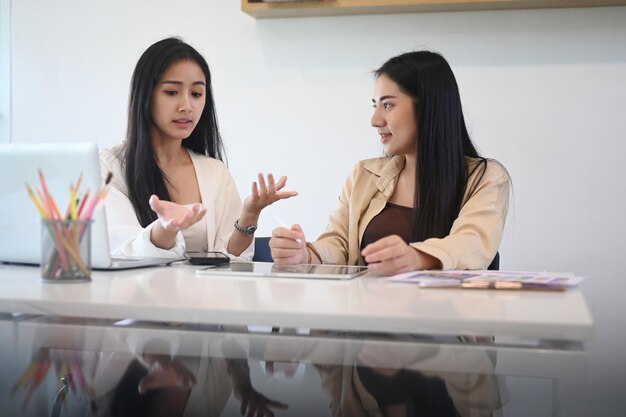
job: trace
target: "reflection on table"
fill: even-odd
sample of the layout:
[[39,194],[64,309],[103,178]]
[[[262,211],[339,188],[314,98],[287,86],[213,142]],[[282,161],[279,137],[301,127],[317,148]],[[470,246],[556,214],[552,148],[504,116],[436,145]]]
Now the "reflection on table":
[[[513,371],[505,366],[505,375],[497,369],[501,356],[517,352],[515,345],[504,348],[496,346],[492,337],[382,335],[317,331],[299,334],[289,329],[275,329],[273,333],[252,333],[246,328],[170,324],[166,323],[86,321],[46,318],[30,318],[26,320],[0,320],[0,360],[4,373],[0,387],[0,416],[27,416],[67,415],[76,416],[201,416],[259,415],[270,416],[486,416],[508,415],[516,396],[509,395],[508,380]],[[547,415],[553,415],[555,401],[548,395]],[[542,348],[538,355],[548,354]]]

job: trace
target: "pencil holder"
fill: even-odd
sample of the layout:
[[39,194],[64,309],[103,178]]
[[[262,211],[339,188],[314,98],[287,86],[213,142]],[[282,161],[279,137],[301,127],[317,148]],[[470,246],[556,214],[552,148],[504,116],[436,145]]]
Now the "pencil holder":
[[91,221],[75,220],[51,220],[43,219],[42,224],[42,250],[41,269],[42,279],[46,282],[85,282],[90,281],[91,267]]

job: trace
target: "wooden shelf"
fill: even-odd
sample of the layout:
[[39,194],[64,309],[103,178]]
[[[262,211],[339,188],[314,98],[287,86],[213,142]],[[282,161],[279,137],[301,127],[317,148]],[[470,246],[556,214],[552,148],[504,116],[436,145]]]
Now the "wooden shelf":
[[540,8],[577,7],[608,6],[615,6],[626,5],[626,0],[339,0],[276,2],[266,3],[259,0],[242,0],[241,5],[242,11],[256,18],[273,18],[370,14],[430,12],[480,10],[494,10]]

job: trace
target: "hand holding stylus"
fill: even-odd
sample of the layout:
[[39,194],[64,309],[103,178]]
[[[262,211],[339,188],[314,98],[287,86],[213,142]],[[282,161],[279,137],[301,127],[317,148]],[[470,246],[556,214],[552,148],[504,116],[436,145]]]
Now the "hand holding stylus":
[[302,229],[300,225],[296,224],[289,228],[277,217],[277,221],[284,226],[273,230],[269,244],[272,256],[276,265],[279,266],[299,264],[307,262],[307,257],[305,256],[306,246],[306,240]]

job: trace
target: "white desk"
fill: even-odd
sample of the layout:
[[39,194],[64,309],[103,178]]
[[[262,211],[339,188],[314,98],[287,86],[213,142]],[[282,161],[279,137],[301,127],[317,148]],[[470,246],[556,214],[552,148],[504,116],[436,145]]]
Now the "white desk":
[[184,265],[113,272],[94,272],[91,283],[75,284],[53,284],[41,282],[39,267],[0,265],[0,313],[28,313],[60,316],[181,322],[314,328],[348,331],[425,334],[479,334],[512,337],[575,341],[583,342],[592,339],[593,321],[581,292],[576,289],[560,293],[545,292],[441,289],[420,289],[416,285],[386,282],[382,279],[363,277],[344,282],[303,279],[224,277],[197,275],[193,266]]

